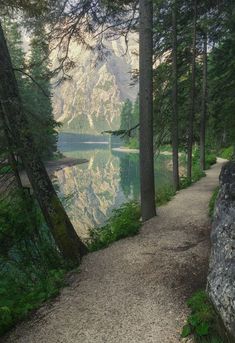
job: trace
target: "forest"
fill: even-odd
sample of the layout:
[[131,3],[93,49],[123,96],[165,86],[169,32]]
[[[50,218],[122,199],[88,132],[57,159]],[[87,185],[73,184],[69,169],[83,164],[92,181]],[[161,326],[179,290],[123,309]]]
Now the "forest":
[[[83,277],[84,269],[89,268],[90,259],[100,256],[101,277],[96,275],[99,271],[93,271],[96,284],[103,277],[114,281],[116,276],[102,274],[102,269],[107,263],[118,264],[106,248],[120,251],[116,258],[123,258],[118,275],[122,275],[126,267],[131,279],[139,261],[137,252],[129,256],[128,251],[134,249],[132,244],[142,244],[143,252],[149,240],[141,232],[151,232],[151,225],[155,225],[156,247],[172,224],[181,226],[180,216],[187,216],[187,201],[190,205],[188,218],[192,207],[200,206],[201,193],[211,181],[212,185],[201,205],[207,211],[208,206],[212,219],[219,191],[218,177],[222,165],[217,161],[234,161],[235,133],[235,3],[231,0],[113,0],[6,0],[0,3],[0,227],[0,334],[5,342],[42,342],[43,333],[27,337],[24,330],[14,337],[14,329],[21,322],[34,316],[34,311],[56,298],[65,287],[70,287],[70,279]],[[111,153],[118,158],[121,154],[118,179],[126,200],[107,217],[104,224],[90,229],[88,238],[81,237],[75,227],[67,209],[70,200],[68,195],[62,195],[58,185],[47,169],[48,161],[60,163],[64,156],[57,145],[63,123],[56,121],[53,111],[53,95],[57,86],[70,80],[79,63],[72,57],[70,47],[74,41],[97,53],[97,62],[110,58],[103,40],[114,41],[124,37],[128,52],[128,36],[133,33],[138,33],[138,47],[139,69],[132,71],[132,82],[139,85],[139,92],[134,102],[128,98],[123,100],[120,116],[120,127],[102,133],[111,136],[98,137],[94,143],[120,144],[130,155],[115,151]],[[234,341],[235,330],[226,325],[217,325],[221,320],[205,289],[207,261],[206,257],[201,268],[204,273],[199,287],[193,287],[180,298],[184,304],[189,297],[188,305],[192,313],[175,329],[171,316],[166,315],[172,340],[165,334],[159,333],[168,330],[167,325],[154,337],[148,337],[144,328],[138,339],[135,335],[136,329],[133,323],[133,336],[122,333],[122,325],[109,323],[106,316],[104,320],[106,331],[98,337],[92,330],[77,328],[76,335],[68,325],[68,331],[59,338],[60,329],[44,328],[54,336],[47,336],[45,342],[166,342],[173,343],[187,338],[194,339],[183,342],[225,343]],[[188,222],[189,232],[194,227],[206,227],[207,233],[194,245],[209,239],[208,223],[194,220],[193,213]],[[182,195],[186,214],[170,212],[172,202]],[[93,140],[91,135],[70,136],[63,133],[73,144]],[[102,311],[98,293],[95,307],[102,318],[111,305],[107,300]],[[156,167],[155,161],[160,155],[171,171],[165,172]],[[120,319],[132,321],[126,313],[127,309],[115,304]],[[158,184],[157,175],[169,174],[171,179],[169,183]],[[157,254],[164,270],[168,270],[161,253],[147,251],[146,256]],[[140,311],[133,300],[129,307],[133,316]],[[193,192],[198,182],[204,182],[198,193]],[[141,290],[134,293],[141,305]],[[195,203],[186,197],[186,192],[196,198]],[[99,286],[93,285],[92,294],[99,292]],[[91,325],[96,323],[97,317],[90,317]],[[111,329],[112,324],[119,333],[115,336]],[[87,297],[83,288],[78,297]],[[127,237],[131,237],[121,241],[123,246],[113,243]],[[168,216],[173,218],[171,224],[167,224]],[[181,242],[187,244],[190,239],[186,237]],[[196,263],[197,256],[191,260],[187,263]],[[105,211],[100,203],[99,212]],[[193,267],[189,267],[189,274],[194,271]],[[178,251],[187,251],[180,246]],[[230,297],[234,303],[234,292]],[[84,303],[81,308],[91,306]],[[183,262],[178,264],[179,270],[182,266]],[[131,290],[126,286],[126,294]],[[164,229],[161,237],[161,224]],[[168,231],[169,237],[175,234]],[[83,259],[87,265],[83,268]]]

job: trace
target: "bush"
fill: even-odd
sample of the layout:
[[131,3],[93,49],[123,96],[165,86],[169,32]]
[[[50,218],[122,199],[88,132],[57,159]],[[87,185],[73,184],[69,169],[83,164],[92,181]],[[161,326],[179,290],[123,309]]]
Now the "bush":
[[234,150],[234,149],[231,145],[230,147],[224,148],[220,150],[219,155],[222,158],[229,160],[231,160],[233,156]]
[[113,242],[129,236],[132,236],[138,233],[141,226],[140,216],[141,217],[139,205],[135,202],[130,202],[123,205],[118,209],[113,210],[113,213],[111,217],[103,227],[90,230],[90,241],[88,242],[88,246],[90,251],[95,251],[106,247]]
[[214,191],[210,200],[209,205],[209,216],[212,218],[213,217],[216,200],[219,192],[219,187],[217,187]]
[[[183,189],[188,187],[193,183],[199,181],[202,177],[206,176],[205,172],[201,169],[200,160],[200,152],[198,148],[196,147],[193,152],[192,165],[192,175],[191,182],[188,177],[184,176],[180,178],[180,189]],[[209,169],[211,165],[215,164],[216,162],[216,156],[214,153],[208,152],[206,154],[206,169]],[[184,163],[186,163],[186,160],[183,160]]]
[[213,165],[216,163],[216,154],[214,153],[207,153],[206,156],[205,161],[206,167],[205,165],[206,169],[208,169]]
[[195,338],[196,342],[205,343],[226,343],[219,334],[217,326],[218,324],[218,318],[213,306],[210,301],[205,291],[198,291],[189,299],[187,303],[190,309],[191,309],[191,313],[187,320],[187,324],[183,328],[181,336],[186,337],[192,334]]
[[157,206],[160,206],[165,204],[171,200],[172,198],[176,193],[173,186],[170,184],[166,184],[162,186],[156,191],[156,202]]
[[44,301],[58,293],[59,288],[63,285],[64,276],[67,267],[62,258],[47,227],[44,222],[40,211],[33,198],[27,198],[19,193],[15,193],[0,202],[0,238],[1,242],[0,249],[0,334],[4,333],[18,321],[26,317],[29,312],[41,305]]

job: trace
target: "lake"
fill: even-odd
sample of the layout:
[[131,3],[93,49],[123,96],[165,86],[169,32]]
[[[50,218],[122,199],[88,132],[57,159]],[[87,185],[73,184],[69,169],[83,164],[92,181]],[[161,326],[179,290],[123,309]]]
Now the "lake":
[[[124,203],[134,199],[138,201],[140,197],[139,176],[139,154],[112,150],[108,143],[108,139],[94,138],[89,137],[90,141],[81,141],[80,135],[70,134],[59,134],[58,149],[67,157],[80,158],[90,160],[87,163],[65,168],[56,172],[56,181],[60,196],[65,204],[67,212],[79,236],[85,238],[89,237],[89,230],[103,225],[110,216],[113,209],[118,208]],[[172,177],[171,156],[159,155],[155,161],[156,188],[171,183]],[[116,147],[121,144],[116,143]]]

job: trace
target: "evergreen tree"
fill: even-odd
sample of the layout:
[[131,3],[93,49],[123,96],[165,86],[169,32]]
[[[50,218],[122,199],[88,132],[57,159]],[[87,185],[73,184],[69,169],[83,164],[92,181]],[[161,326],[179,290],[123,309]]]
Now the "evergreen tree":
[[140,166],[141,212],[143,221],[150,219],[156,215],[155,196],[154,165],[153,131],[153,53],[153,1],[147,0],[141,0],[140,5],[139,44],[139,55],[140,59],[139,64],[139,77],[140,91],[139,95],[140,109]]
[[[122,108],[121,115],[120,131],[121,130],[129,130],[132,126],[132,102],[128,99],[126,99]],[[129,136],[127,135],[125,135],[123,139],[124,139],[125,144],[128,144],[129,142]]]
[[63,256],[75,264],[80,263],[81,255],[85,253],[86,249],[84,245],[78,237],[59,199],[54,189],[50,179],[40,157],[37,152],[28,121],[23,108],[10,56],[2,27],[0,24],[0,77],[1,81],[0,86],[1,110],[6,117],[13,143],[18,149],[18,153],[22,161],[37,199],[49,228]]
[[[32,133],[38,152],[42,158],[47,159],[52,158],[53,154],[56,150],[57,136],[55,129],[57,125],[53,118],[53,112],[51,98],[51,91],[49,75],[48,45],[43,38],[45,33],[42,27],[36,30],[31,40],[30,47],[31,56],[29,66],[26,67],[21,30],[18,22],[7,17],[4,19],[3,26],[5,31],[11,57],[13,62],[13,66],[16,71],[17,80],[19,87],[19,91],[21,96],[24,109],[29,121]],[[27,70],[32,79],[23,73]]]
[[[33,79],[37,81],[36,85],[32,80],[28,82],[27,92],[24,96],[24,105],[28,114],[29,121],[32,128],[32,132],[40,155],[45,159],[51,158],[56,150],[57,136],[55,129],[57,125],[53,117],[53,112],[51,94],[50,78],[49,67],[50,63],[48,58],[49,52],[48,45],[44,37],[46,36],[43,27],[41,27],[36,29],[30,43],[31,53],[29,67],[30,65],[30,74]],[[37,84],[40,84],[40,89]]]

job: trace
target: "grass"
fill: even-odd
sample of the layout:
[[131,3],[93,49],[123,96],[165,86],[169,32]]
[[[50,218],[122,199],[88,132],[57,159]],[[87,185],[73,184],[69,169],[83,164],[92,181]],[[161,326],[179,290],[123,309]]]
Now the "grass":
[[90,239],[88,245],[89,251],[94,251],[102,249],[106,247],[112,243],[123,238],[136,235],[139,231],[141,226],[140,216],[141,217],[140,209],[138,203],[134,202],[130,202],[123,205],[118,209],[113,210],[112,215],[107,221],[105,225],[100,228],[90,230]]
[[156,202],[157,206],[161,206],[165,204],[171,200],[172,198],[176,193],[176,191],[174,189],[173,185],[169,184],[166,184],[157,189],[156,196]]
[[219,157],[229,160],[231,160],[233,156],[234,150],[235,149],[231,146],[226,148],[221,149],[219,153]]
[[214,191],[210,200],[209,205],[209,216],[212,218],[213,217],[216,200],[219,192],[219,187],[217,187]]
[[230,342],[226,338],[226,333],[221,332],[221,328],[219,325],[220,320],[216,312],[205,291],[198,291],[186,302],[191,311],[190,315],[188,316],[187,323],[183,328],[181,335],[183,337],[187,337],[193,335],[196,343],[226,343]]

